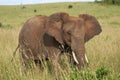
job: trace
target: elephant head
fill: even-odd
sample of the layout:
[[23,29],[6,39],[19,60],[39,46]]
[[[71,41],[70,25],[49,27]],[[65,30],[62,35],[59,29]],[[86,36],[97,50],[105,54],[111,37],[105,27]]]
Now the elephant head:
[[[92,28],[91,29],[92,26],[95,27],[95,29],[93,29],[94,30],[98,30],[97,29],[94,24],[92,25],[93,24],[88,20],[87,22],[83,16],[82,18],[80,14],[80,17],[76,17],[70,16],[66,13],[62,12],[59,13],[57,13],[50,15],[46,22],[45,27],[46,25],[46,30],[47,34],[55,38],[57,42],[58,41],[60,44],[64,45],[66,44],[71,47],[73,55],[73,59],[75,55],[76,56],[74,60],[75,60],[79,69],[86,63],[85,56],[85,42],[91,38],[95,35],[99,33],[98,31],[96,32],[94,33],[94,31],[92,31]],[[90,23],[91,25],[90,27],[89,25]],[[88,32],[89,30],[90,28],[90,32]],[[93,33],[95,34],[93,36]]]

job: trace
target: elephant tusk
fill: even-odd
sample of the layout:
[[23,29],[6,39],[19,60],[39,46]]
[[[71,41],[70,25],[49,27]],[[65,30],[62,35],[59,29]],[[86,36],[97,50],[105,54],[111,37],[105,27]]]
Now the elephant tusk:
[[62,45],[61,46],[64,50],[64,45]]
[[89,63],[88,59],[85,53],[85,59],[87,63]]
[[79,64],[79,63],[76,57],[74,52],[72,51],[73,58],[76,63]]

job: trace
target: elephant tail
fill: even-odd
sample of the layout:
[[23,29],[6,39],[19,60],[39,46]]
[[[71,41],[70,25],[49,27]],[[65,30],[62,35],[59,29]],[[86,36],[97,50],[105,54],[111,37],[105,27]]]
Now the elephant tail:
[[13,55],[11,61],[12,62],[13,61],[17,51],[20,45],[18,43],[18,45],[13,53]]

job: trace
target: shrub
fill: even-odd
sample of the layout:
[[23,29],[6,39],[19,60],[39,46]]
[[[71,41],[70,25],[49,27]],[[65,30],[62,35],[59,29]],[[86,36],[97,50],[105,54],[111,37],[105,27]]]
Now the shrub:
[[35,12],[37,12],[36,8],[34,11]]
[[120,80],[120,75],[119,73],[117,79]]
[[95,2],[101,2],[107,4],[120,5],[120,0],[95,0]]
[[89,71],[83,71],[85,70],[77,71],[76,69],[72,69],[72,73],[70,75],[70,80],[95,80],[95,77],[93,73]]
[[107,76],[108,76],[109,70],[108,69],[104,67],[100,67],[100,68],[96,70],[96,78],[99,80],[101,80]]
[[68,7],[69,9],[73,7],[74,6],[70,5]]
[[25,9],[27,7],[23,6],[22,5],[22,9]]
[[0,21],[0,28],[9,29],[14,28],[9,24],[3,25]]
[[2,23],[0,21],[0,27],[2,27]]

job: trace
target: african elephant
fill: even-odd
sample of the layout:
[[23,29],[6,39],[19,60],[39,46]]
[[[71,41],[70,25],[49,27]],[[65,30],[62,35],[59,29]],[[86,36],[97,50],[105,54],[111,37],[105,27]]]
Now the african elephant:
[[[19,47],[20,49],[22,62],[25,63],[29,60],[31,59],[32,60],[36,63],[39,59],[51,60],[55,59],[57,54],[60,52],[64,52],[66,48],[67,47],[69,47],[71,49],[70,54],[72,54],[78,68],[81,69],[81,67],[83,67],[86,62],[85,57],[85,42],[86,42],[96,35],[97,35],[102,31],[99,23],[96,18],[90,15],[86,14],[80,14],[79,17],[69,16],[69,14],[64,12],[58,12],[60,13],[55,13],[49,16],[37,16],[30,19],[26,21],[19,34]],[[61,49],[62,48],[64,49]]]

